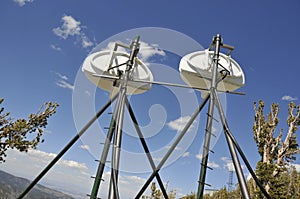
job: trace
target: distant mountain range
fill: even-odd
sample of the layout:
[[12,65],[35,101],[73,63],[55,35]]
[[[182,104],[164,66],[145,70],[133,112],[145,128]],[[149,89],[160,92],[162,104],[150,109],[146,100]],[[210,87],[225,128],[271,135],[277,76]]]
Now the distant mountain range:
[[[14,176],[10,174],[0,170],[0,199],[16,199],[27,187],[30,183],[30,181],[24,178]],[[46,187],[41,185],[36,185],[27,195],[24,199],[74,199],[74,198],[68,195],[58,191]]]

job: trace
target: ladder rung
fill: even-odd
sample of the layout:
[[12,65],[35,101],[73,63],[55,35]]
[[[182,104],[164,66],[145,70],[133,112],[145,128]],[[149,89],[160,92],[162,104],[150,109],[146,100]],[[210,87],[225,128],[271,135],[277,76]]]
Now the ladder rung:
[[[101,146],[102,145],[106,144],[104,142],[100,142]],[[110,142],[109,144],[111,144]]]
[[214,151],[204,146],[202,147],[206,149],[210,152],[212,153],[216,153]]
[[211,187],[211,185],[204,182],[201,182],[199,181],[197,182],[205,185]]
[[216,135],[206,129],[204,130],[209,133],[213,136],[216,137]]
[[217,122],[220,122],[212,116],[208,113],[207,112],[207,116],[211,117],[211,118]]
[[[86,194],[86,196],[90,197],[91,195],[90,194]],[[98,197],[97,197],[94,199],[102,199]]]
[[[97,178],[95,176],[91,176],[92,180],[93,179]],[[102,181],[104,181],[104,179],[99,179]]]
[[211,170],[213,170],[213,168],[208,166],[201,163],[201,165],[202,165]]

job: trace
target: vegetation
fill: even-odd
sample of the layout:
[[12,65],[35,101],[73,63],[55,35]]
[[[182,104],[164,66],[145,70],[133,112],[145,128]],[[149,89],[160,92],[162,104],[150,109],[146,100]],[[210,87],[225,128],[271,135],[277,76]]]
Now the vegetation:
[[[48,118],[54,114],[58,105],[57,103],[47,102],[40,107],[37,113],[28,115],[28,119],[16,119],[11,118],[9,112],[4,113],[4,107],[0,107],[0,163],[5,161],[6,153],[8,149],[16,149],[22,152],[27,152],[31,148],[35,149],[39,143],[44,141],[42,138],[43,133],[48,123]],[[4,100],[0,98],[0,106]]]
[[[271,109],[269,113],[265,118],[264,113],[264,102],[260,100],[258,104],[254,103],[255,116],[253,128],[254,139],[257,143],[258,151],[261,157],[260,161],[257,163],[256,170],[257,177],[260,179],[266,190],[272,198],[283,198],[287,197],[287,192],[289,189],[290,176],[292,172],[289,165],[296,159],[295,155],[299,152],[298,144],[296,138],[296,132],[300,123],[300,105],[296,106],[292,101],[288,107],[288,115],[287,122],[288,128],[285,134],[282,128],[276,133],[279,121],[278,115],[279,111],[279,105],[274,103],[271,105]],[[256,191],[256,198],[262,198],[261,192]],[[285,139],[282,139],[284,135]]]
[[[154,182],[152,182],[150,189],[151,189],[151,193],[150,196],[144,195],[143,194],[142,199],[162,199],[164,198],[162,193],[161,190],[156,187],[156,183]],[[168,195],[169,199],[175,199],[176,194],[174,190],[170,190],[172,191],[169,191]],[[167,192],[167,187],[168,183],[167,184],[165,187],[165,188]]]

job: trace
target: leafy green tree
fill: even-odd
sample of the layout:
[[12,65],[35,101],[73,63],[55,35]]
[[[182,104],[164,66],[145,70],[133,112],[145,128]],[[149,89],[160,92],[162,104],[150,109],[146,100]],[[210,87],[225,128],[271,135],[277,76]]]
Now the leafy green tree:
[[[8,149],[15,149],[22,152],[27,152],[29,148],[35,149],[39,143],[44,141],[42,138],[43,133],[48,123],[48,118],[54,114],[58,105],[57,103],[47,102],[40,107],[37,113],[28,115],[28,119],[16,119],[11,118],[9,112],[4,112],[4,107],[0,107],[0,163],[5,161],[6,153]],[[4,99],[0,99],[0,105],[2,106]]]
[[[254,103],[255,116],[253,128],[254,138],[256,142],[261,159],[257,164],[256,171],[257,175],[272,198],[285,198],[287,193],[284,187],[287,182],[285,177],[288,165],[296,159],[295,155],[300,152],[296,138],[296,132],[300,123],[300,105],[296,106],[292,101],[288,107],[288,116],[287,120],[288,130],[284,135],[283,128],[276,132],[279,121],[278,115],[279,111],[279,104],[272,103],[270,112],[266,117],[264,114],[264,103],[261,99],[258,104]],[[263,198],[259,193],[258,198]],[[285,135],[285,139],[281,138]]]

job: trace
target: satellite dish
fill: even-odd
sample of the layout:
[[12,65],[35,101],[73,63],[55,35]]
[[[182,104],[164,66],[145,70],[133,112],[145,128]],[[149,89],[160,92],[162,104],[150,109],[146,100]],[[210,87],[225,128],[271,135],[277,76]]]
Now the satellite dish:
[[[82,66],[82,70],[90,81],[100,88],[107,91],[112,92],[118,90],[116,84],[120,76],[120,72],[124,72],[127,66],[126,62],[127,63],[129,59],[129,54],[123,51],[116,51],[104,50],[106,51],[101,51],[90,54],[84,61]],[[144,83],[141,81],[153,81],[153,77],[151,72],[149,69],[140,59],[136,58],[134,65],[130,74],[129,80],[137,80],[141,82],[128,81],[127,88],[127,94],[139,94],[145,92],[151,88],[151,83]]]
[[[214,52],[208,50],[198,51],[185,55],[181,60],[179,66],[180,73],[183,80],[188,84],[193,87],[210,88],[212,74],[213,64],[213,59],[212,59]],[[218,84],[217,91],[233,91],[245,85],[245,77],[243,72],[241,68],[237,62],[231,58],[231,56],[223,54],[224,53],[219,53],[219,62],[218,71],[220,72],[225,70],[229,73],[222,82],[222,84]]]

